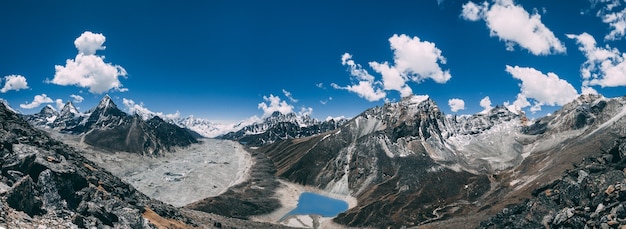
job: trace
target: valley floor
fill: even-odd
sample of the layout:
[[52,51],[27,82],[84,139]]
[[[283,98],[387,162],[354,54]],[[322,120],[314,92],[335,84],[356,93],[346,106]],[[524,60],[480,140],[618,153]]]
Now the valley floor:
[[137,189],[152,198],[157,199],[177,207],[181,207],[193,202],[209,197],[216,196],[224,192],[230,187],[246,180],[249,176],[249,171],[252,165],[252,158],[239,143],[226,140],[204,139],[198,144],[194,144],[185,148],[179,148],[175,152],[166,154],[162,157],[155,158],[124,152],[105,152],[96,150],[83,143],[75,136],[59,134],[54,134],[56,138],[64,138],[65,142],[83,150],[86,158],[105,168],[114,175],[131,184]]

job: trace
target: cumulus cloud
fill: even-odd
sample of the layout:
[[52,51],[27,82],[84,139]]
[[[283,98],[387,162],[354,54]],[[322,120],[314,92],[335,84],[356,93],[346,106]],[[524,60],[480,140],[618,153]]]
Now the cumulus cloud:
[[347,66],[355,84],[343,87],[336,84],[330,84],[333,88],[347,90],[353,92],[369,101],[377,101],[386,98],[387,94],[386,91],[398,91],[402,97],[412,95],[413,91],[407,83],[412,82],[420,83],[427,79],[431,79],[438,83],[446,83],[451,77],[449,70],[443,70],[439,64],[446,64],[446,58],[442,55],[442,51],[436,47],[434,43],[426,41],[422,41],[418,36],[410,37],[404,34],[400,35],[395,34],[389,38],[390,48],[393,52],[393,63],[385,62],[380,63],[375,61],[369,62],[369,66],[382,77],[379,79],[372,75],[359,64],[355,63],[351,54],[347,53],[342,55],[342,65]]
[[463,5],[461,17],[467,20],[472,21],[484,20],[487,26],[490,30],[490,36],[497,37],[506,43],[507,50],[512,51],[516,45],[528,50],[531,53],[535,55],[546,55],[556,53],[566,53],[566,48],[560,40],[556,37],[552,31],[545,26],[541,20],[541,16],[536,12],[531,15],[520,5],[517,5],[511,0],[494,0],[492,4],[485,2],[480,5],[476,4],[471,1]]
[[286,97],[293,103],[297,103],[298,101],[298,99],[295,99],[292,95],[292,93],[284,89],[282,89],[282,91],[285,96]]
[[464,110],[465,108],[465,104],[464,100],[456,98],[453,98],[448,101],[448,105],[450,106],[452,112],[456,112],[460,110]]
[[76,103],[80,103],[85,100],[84,99],[83,97],[79,95],[71,94],[70,97],[73,98],[73,102]]
[[263,98],[265,102],[262,102],[258,104],[258,109],[262,109],[264,113],[263,117],[266,117],[277,111],[283,114],[285,114],[292,113],[294,107],[283,100],[278,96],[275,96],[271,94],[268,96],[263,96]]
[[489,96],[487,96],[480,100],[480,105],[484,110],[480,113],[486,113],[492,109],[493,107],[491,105],[492,103]]
[[138,103],[140,104],[135,103],[132,99],[129,99],[123,98],[122,102],[131,114],[137,114],[143,118],[145,120],[149,119],[155,116],[159,116],[163,119],[169,119],[169,120],[173,119],[180,118],[180,114],[178,111],[175,113],[171,114],[167,114],[160,112],[154,112],[145,107],[143,103]]
[[20,107],[26,109],[32,109],[38,107],[42,104],[51,103],[52,103],[56,102],[45,94],[40,94],[42,95],[35,95],[33,101],[29,103],[27,102],[23,103],[25,104],[20,104]]
[[529,99],[533,99],[534,105],[529,109],[533,112],[540,111],[543,105],[555,106],[556,105],[563,105],[577,98],[579,94],[573,86],[565,80],[561,79],[554,73],[550,72],[545,74],[533,68],[515,66],[513,67],[507,65],[505,70],[515,78],[521,80],[520,91],[514,104],[522,108],[526,107],[530,105]]
[[65,66],[60,65],[56,65],[54,78],[48,82],[64,86],[72,85],[81,87],[88,88],[90,93],[101,94],[109,91],[113,89],[119,91],[127,91],[119,81],[119,77],[127,77],[127,72],[123,67],[104,62],[104,56],[95,55],[96,51],[105,49],[103,45],[105,38],[102,34],[96,34],[89,32],[84,32],[81,36],[76,39],[74,43],[79,52],[75,58],[66,60]]
[[21,75],[9,75],[4,77],[4,81],[5,81],[4,87],[0,90],[1,93],[5,93],[11,90],[19,91],[19,90],[23,89],[27,89],[29,88],[25,77]]
[[585,89],[585,92],[594,92],[593,88],[589,88],[592,86],[611,87],[626,86],[626,54],[615,48],[611,48],[608,44],[604,47],[598,47],[595,38],[586,32],[579,35],[568,34],[567,37],[575,40],[579,46],[579,50],[584,54],[587,59],[581,66],[580,70],[583,81],[582,87]]
[[85,31],[81,36],[77,38],[74,42],[75,47],[80,51],[78,52],[87,55],[93,55],[95,54],[97,50],[103,50],[107,47],[103,46],[103,45],[106,39],[104,35],[99,33],[93,33],[89,31]]

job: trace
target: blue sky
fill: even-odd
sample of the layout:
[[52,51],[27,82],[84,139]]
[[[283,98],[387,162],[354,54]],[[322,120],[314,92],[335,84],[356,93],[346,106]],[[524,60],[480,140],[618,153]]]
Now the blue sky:
[[47,103],[56,106],[57,101],[76,100],[81,112],[92,107],[107,93],[121,107],[145,108],[166,114],[192,115],[213,120],[236,121],[275,110],[311,111],[314,117],[323,119],[329,116],[355,116],[366,109],[409,94],[430,95],[447,114],[471,114],[484,110],[487,95],[492,106],[506,103],[513,109],[521,109],[531,116],[542,116],[582,93],[599,93],[608,97],[623,96],[626,92],[626,66],[622,52],[626,52],[624,29],[626,22],[626,0],[573,0],[564,4],[560,1],[481,1],[426,0],[422,1],[165,1],[34,1],[1,1],[0,6],[0,27],[3,31],[0,41],[0,96],[22,113],[36,113]]

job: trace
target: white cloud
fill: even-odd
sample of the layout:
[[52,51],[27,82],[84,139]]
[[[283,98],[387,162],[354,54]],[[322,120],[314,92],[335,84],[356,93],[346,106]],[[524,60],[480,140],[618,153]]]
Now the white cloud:
[[354,85],[350,85],[345,87],[342,87],[336,84],[331,84],[332,87],[336,89],[341,89],[350,91],[355,93],[360,97],[365,99],[371,102],[376,101],[378,101],[385,98],[387,94],[386,93],[386,92],[379,88],[374,88],[374,86],[372,82],[364,81],[359,81],[358,84]]
[[564,80],[559,78],[555,73],[550,72],[545,74],[533,68],[515,66],[513,67],[506,65],[506,71],[513,76],[513,77],[522,81],[520,91],[514,104],[522,108],[526,107],[530,105],[529,99],[533,100],[534,104],[531,108],[531,112],[540,111],[542,106],[545,105],[553,106],[558,105],[563,105],[577,98],[579,93],[576,90],[571,84]]
[[325,88],[323,83],[318,83],[317,82],[316,87],[323,89],[327,89]]
[[284,89],[282,89],[283,94],[293,103],[297,103],[298,101],[298,99],[296,99],[293,97],[291,92],[287,91]]
[[448,100],[448,104],[450,107],[452,112],[456,112],[460,110],[464,110],[465,108],[465,102],[461,99],[455,98]]
[[484,20],[487,26],[490,30],[490,36],[496,36],[506,43],[507,50],[511,51],[517,45],[527,50],[535,55],[546,55],[556,53],[566,53],[566,48],[560,40],[555,36],[553,32],[544,25],[541,20],[541,16],[536,12],[531,15],[520,5],[517,5],[511,0],[494,0],[493,5],[485,2],[481,5],[470,2],[463,5],[461,17],[467,20],[473,21]]
[[54,101],[58,110],[61,110],[64,106],[65,105],[62,99],[57,99]]
[[72,98],[73,98],[73,102],[76,103],[80,103],[85,100],[84,99],[82,96],[73,94],[69,96]]
[[626,9],[623,9],[622,11],[610,13],[603,15],[602,16],[602,21],[610,26],[613,29],[605,36],[604,40],[619,40],[623,38],[626,33]]
[[486,113],[490,111],[493,107],[491,105],[492,103],[489,96],[487,96],[480,100],[480,103],[479,103],[482,108],[484,108],[484,110],[479,113]]
[[4,77],[5,83],[4,87],[0,90],[1,93],[5,93],[11,90],[19,91],[19,90],[23,89],[27,89],[29,88],[25,77],[21,75],[9,75]]
[[352,55],[348,53],[344,53],[341,59],[342,65],[347,66],[348,66],[350,74],[360,81],[366,81],[370,82],[374,81],[375,77],[371,75],[365,70],[364,70],[360,64],[356,64],[352,59]]
[[97,50],[103,50],[107,47],[103,46],[106,39],[104,35],[100,33],[94,33],[87,31],[77,38],[74,42],[75,47],[80,51],[78,52],[87,55],[94,55]]
[[299,113],[297,114],[300,116],[310,116],[313,112],[313,108],[309,107],[301,107],[301,109]]
[[380,64],[376,62],[369,62],[370,65],[374,70],[382,75],[382,79],[383,85],[384,90],[394,90],[400,92],[401,96],[404,97],[408,96],[412,94],[412,90],[406,83],[407,79],[406,76],[402,76],[400,72],[394,67],[389,66],[387,62]]
[[154,112],[145,107],[143,103],[138,103],[140,104],[135,103],[132,99],[129,99],[123,98],[122,102],[126,107],[131,114],[137,114],[143,118],[145,120],[149,119],[155,116],[158,116],[164,119],[168,120],[180,118],[180,114],[178,111],[175,113],[171,114],[167,114],[160,112]]
[[604,40],[621,40],[626,34],[626,8],[622,7],[621,0],[591,0],[593,7],[599,4],[604,6],[599,9],[596,15],[601,18],[603,23],[608,24],[611,30],[604,38]]
[[351,59],[352,55],[348,53],[343,53],[341,60],[343,66],[348,66],[350,74],[357,83],[355,84],[342,87],[334,83],[331,83],[331,87],[335,89],[339,89],[346,90],[356,93],[359,97],[364,98],[369,101],[378,101],[386,97],[386,93],[380,88],[380,82],[376,82],[374,76],[370,75],[361,65],[357,64]]
[[394,52],[394,59],[395,67],[401,74],[405,75],[418,83],[426,79],[431,79],[438,83],[446,83],[451,77],[449,70],[443,71],[439,65],[440,64],[446,64],[446,60],[442,53],[442,51],[436,47],[434,43],[426,41],[421,41],[419,37],[415,36],[413,38],[403,34],[399,36],[395,33],[389,40],[391,48]]
[[483,1],[483,5],[478,5],[473,2],[469,1],[471,2],[468,2],[462,6],[462,10],[461,17],[465,19],[466,20],[473,21],[477,21],[483,18],[484,16],[484,12],[488,7],[488,3]]
[[123,92],[129,89],[121,87],[123,86],[119,80],[119,77],[127,77],[127,72],[123,67],[104,62],[104,56],[95,55],[95,51],[105,49],[102,45],[106,38],[101,34],[94,34],[90,32],[85,32],[74,41],[75,45],[79,52],[75,58],[66,60],[65,66],[55,65],[55,74],[53,79],[48,82],[64,86],[73,85],[88,88],[90,93],[99,94],[107,92],[112,89]]
[[32,109],[38,107],[42,104],[49,103],[54,103],[54,101],[45,94],[40,94],[42,95],[35,95],[33,101],[29,103],[27,102],[23,104],[20,104],[20,107],[26,109]]
[[342,65],[347,66],[351,76],[356,83],[343,87],[331,83],[332,88],[347,90],[356,93],[361,97],[371,101],[377,101],[386,98],[387,94],[386,91],[398,91],[402,97],[408,96],[413,94],[412,89],[406,84],[410,81],[420,83],[427,79],[431,79],[438,83],[446,83],[451,77],[449,70],[443,70],[439,64],[445,64],[446,60],[441,50],[436,47],[434,43],[426,41],[422,41],[419,37],[410,37],[404,34],[400,35],[394,34],[389,40],[391,50],[393,51],[394,59],[393,65],[387,62],[380,63],[373,61],[368,64],[373,70],[381,75],[381,79],[377,81],[376,77],[368,73],[360,64],[356,64],[352,59],[352,55],[348,53],[342,55]]
[[285,114],[292,113],[294,107],[281,99],[279,96],[275,96],[271,94],[268,96],[263,96],[263,98],[265,102],[262,102],[258,104],[258,109],[262,109],[264,113],[263,117],[266,117],[277,111],[283,114]]
[[583,87],[589,92],[588,88],[592,86],[611,87],[626,86],[626,53],[622,53],[617,49],[607,45],[604,47],[598,47],[595,39],[589,33],[583,33],[579,35],[568,34],[567,37],[576,40],[577,44],[579,44],[579,50],[584,54],[587,59],[582,65],[580,71],[583,78]]

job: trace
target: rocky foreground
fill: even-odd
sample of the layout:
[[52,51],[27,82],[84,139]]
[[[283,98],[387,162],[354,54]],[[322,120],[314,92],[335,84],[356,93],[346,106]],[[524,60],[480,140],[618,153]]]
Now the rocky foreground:
[[589,157],[577,164],[575,169],[570,170],[561,178],[533,192],[534,197],[520,204],[510,205],[506,207],[494,217],[480,224],[480,228],[611,228],[626,228],[626,138],[616,141],[613,148],[596,157]]

